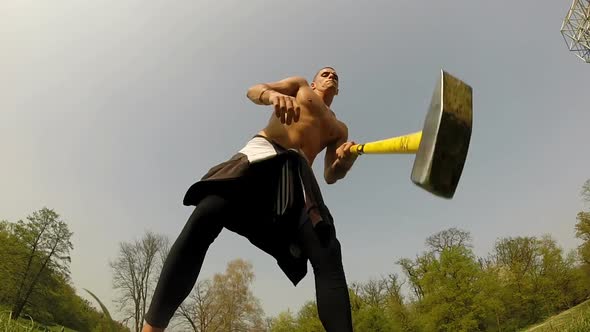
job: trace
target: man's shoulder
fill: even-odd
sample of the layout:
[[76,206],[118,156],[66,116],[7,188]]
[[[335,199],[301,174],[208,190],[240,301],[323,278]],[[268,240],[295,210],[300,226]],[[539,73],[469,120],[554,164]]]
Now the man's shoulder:
[[339,123],[340,132],[343,137],[347,139],[348,137],[348,126],[342,121],[337,119],[338,125]]
[[337,133],[335,139],[337,141],[344,140],[348,139],[348,127],[346,123],[337,117],[335,112],[330,109],[330,111],[333,115],[334,117],[334,121]]
[[336,113],[330,108],[329,110],[334,117],[334,120],[339,130],[348,132],[348,127],[345,122],[339,119],[338,118]]
[[300,86],[309,86],[309,83],[305,77],[301,76],[290,76],[286,78],[283,80],[298,84]]

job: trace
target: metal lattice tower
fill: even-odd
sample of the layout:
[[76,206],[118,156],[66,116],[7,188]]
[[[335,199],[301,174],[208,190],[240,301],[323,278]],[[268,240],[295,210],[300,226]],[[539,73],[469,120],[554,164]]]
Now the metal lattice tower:
[[590,0],[573,0],[572,5],[566,15],[561,26],[561,33],[570,51],[575,52],[578,57],[588,63],[590,63]]
[[574,0],[564,20],[561,28],[561,32],[570,51],[575,52],[577,56],[587,63],[590,63],[590,0]]

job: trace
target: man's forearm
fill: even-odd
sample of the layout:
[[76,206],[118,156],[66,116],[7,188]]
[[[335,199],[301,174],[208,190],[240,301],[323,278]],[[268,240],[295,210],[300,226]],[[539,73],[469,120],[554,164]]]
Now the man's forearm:
[[338,172],[334,170],[330,169],[331,170],[327,170],[324,176],[327,184],[332,184],[336,183],[339,180],[345,177],[347,171],[342,171]]
[[270,105],[269,99],[270,95],[273,91],[268,85],[264,84],[258,84],[253,86],[249,89],[247,93],[247,97],[254,103],[258,105]]
[[253,103],[260,105],[271,105],[270,99],[277,94],[288,96],[295,97],[298,91],[301,86],[307,85],[307,82],[303,77],[293,76],[276,82],[266,83],[260,83],[253,86],[248,89],[247,96]]
[[326,170],[324,175],[325,179],[328,184],[332,184],[345,177],[348,172],[352,167],[354,163],[354,160],[349,162],[336,161]]

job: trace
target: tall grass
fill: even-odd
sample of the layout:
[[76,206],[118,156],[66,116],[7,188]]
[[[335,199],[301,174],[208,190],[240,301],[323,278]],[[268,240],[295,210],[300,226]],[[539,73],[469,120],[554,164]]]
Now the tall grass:
[[28,317],[30,321],[22,319],[14,320],[12,318],[12,311],[4,311],[0,313],[0,332],[29,332],[38,331],[38,327],[31,317]]
[[103,304],[97,296],[87,289],[83,289],[92,296],[99,304],[101,308],[107,319],[111,322],[113,322],[113,321],[109,312],[105,305]]
[[570,309],[548,318],[547,320],[541,323],[523,330],[527,332],[590,332],[590,301],[586,301]]
[[[12,319],[13,315],[12,310],[2,310],[6,308],[0,307],[0,332],[58,332],[73,331],[62,326],[57,326],[49,327],[36,323],[28,314],[26,319],[20,318],[16,320]],[[97,296],[88,290],[84,289],[87,292],[98,302],[109,323],[111,330],[115,332],[116,328],[115,323],[112,319],[110,314],[105,305],[101,302]]]
[[571,320],[571,325],[567,326],[564,331],[565,332],[586,332],[590,331],[590,315],[579,315]]
[[83,289],[87,292],[98,302],[101,308],[101,309],[105,315],[107,320],[108,320],[111,331],[116,331],[116,329],[115,322],[113,321],[109,312],[105,305],[100,300],[97,296],[87,289]]
[[566,321],[556,322],[548,322],[543,326],[532,331],[536,332],[590,332],[590,316],[582,315],[577,315],[570,318]]

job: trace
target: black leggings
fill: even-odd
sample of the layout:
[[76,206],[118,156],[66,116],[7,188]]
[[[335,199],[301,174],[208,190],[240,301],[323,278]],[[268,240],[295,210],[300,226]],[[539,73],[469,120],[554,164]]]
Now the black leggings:
[[[235,218],[244,219],[244,209],[235,209],[235,204],[231,204],[232,200],[225,195],[208,195],[196,207],[173,245],[165,262],[148,311],[145,318],[146,322],[155,327],[167,327],[172,316],[193,288],[203,263],[207,250],[223,229],[222,220],[230,220]],[[352,331],[351,309],[349,299],[348,289],[342,264],[341,249],[339,242],[334,236],[327,247],[321,246],[311,223],[307,221],[298,234],[302,248],[309,258],[312,266],[315,278],[316,298],[319,317],[325,329],[329,332],[343,332]],[[238,216],[236,211],[240,211]]]

